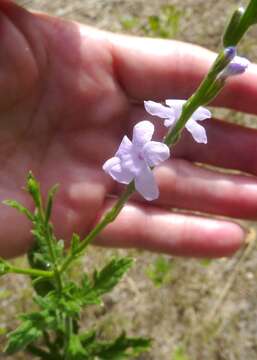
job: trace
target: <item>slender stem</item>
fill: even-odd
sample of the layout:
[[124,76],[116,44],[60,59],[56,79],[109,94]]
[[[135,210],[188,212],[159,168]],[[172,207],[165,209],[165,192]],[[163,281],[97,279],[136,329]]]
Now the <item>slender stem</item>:
[[251,25],[253,25],[255,21],[256,23],[257,17],[257,0],[251,0],[246,9],[241,19],[240,24],[237,31],[235,35],[234,44],[235,45],[237,45],[244,35]]
[[54,276],[54,272],[52,271],[46,271],[38,269],[30,268],[20,268],[10,265],[10,267],[8,270],[9,273],[13,273],[26,275],[36,277],[41,277],[50,278]]
[[[83,251],[92,241],[107,225],[115,220],[119,214],[125,204],[129,198],[135,190],[134,182],[131,182],[127,187],[121,196],[117,201],[111,210],[109,210],[98,224],[92,230],[81,243],[77,251],[77,256],[81,255]],[[59,270],[61,273],[64,272],[73,260],[76,255],[72,254],[68,256],[62,265],[60,270]]]
[[189,118],[190,118],[196,109],[200,106],[208,102],[213,99],[209,99],[206,102],[206,94],[208,94],[208,90],[212,87],[217,78],[218,74],[227,66],[230,61],[229,57],[226,57],[226,50],[222,49],[216,58],[216,59],[209,72],[203,80],[199,87],[193,95],[188,99],[183,108],[182,114],[179,119],[176,123],[174,127],[170,130],[164,139],[164,143],[169,146],[173,145],[179,138],[180,134]]
[[53,241],[51,232],[49,228],[49,224],[46,224],[46,239],[49,250],[50,255],[52,260],[54,274],[58,287],[60,293],[62,290],[62,282],[61,275],[60,275],[57,263],[56,255],[54,249],[52,242]]
[[73,319],[70,317],[66,317],[65,327],[66,329],[66,334],[65,332],[66,338],[66,344],[65,349],[64,360],[69,360],[69,356],[67,350],[69,345],[70,339],[73,333]]

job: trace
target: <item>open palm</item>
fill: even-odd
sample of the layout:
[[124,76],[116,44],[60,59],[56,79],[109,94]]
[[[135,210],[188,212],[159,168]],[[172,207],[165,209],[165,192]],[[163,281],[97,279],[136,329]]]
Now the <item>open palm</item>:
[[[42,15],[31,14],[7,0],[0,3],[1,26],[0,85],[0,114],[1,200],[12,198],[29,205],[29,199],[22,189],[28,171],[32,170],[41,183],[44,192],[55,183],[60,183],[60,188],[54,210],[53,221],[59,236],[68,239],[74,231],[85,235],[113,200],[108,195],[117,195],[121,189],[102,171],[102,163],[114,154],[123,134],[129,134],[134,123],[148,117],[141,104],[144,99],[161,100],[172,97],[185,98],[190,95],[208,69],[214,56],[210,51],[182,43],[126,37],[98,31],[81,25]],[[146,205],[138,196],[123,210],[118,219],[105,230],[97,240],[99,244],[114,246],[135,247],[182,255],[205,256],[221,256],[230,254],[239,247],[243,239],[243,229],[231,222],[173,213],[168,209],[174,207],[236,217],[255,218],[257,209],[257,183],[254,177],[238,175],[225,175],[193,165],[195,161],[244,171],[257,175],[257,157],[253,160],[249,153],[256,150],[257,136],[255,131],[228,124],[217,120],[212,120],[206,125],[209,142],[207,146],[194,144],[188,135],[184,134],[182,141],[171,154],[175,157],[155,171],[161,192],[160,200]],[[2,205],[0,209],[1,228],[0,243],[0,256],[12,256],[22,252],[30,245],[29,224],[13,210]],[[217,103],[241,110],[252,111],[257,91],[254,81],[257,77],[255,65],[248,74],[231,83]],[[162,136],[162,131],[157,125],[157,135]]]

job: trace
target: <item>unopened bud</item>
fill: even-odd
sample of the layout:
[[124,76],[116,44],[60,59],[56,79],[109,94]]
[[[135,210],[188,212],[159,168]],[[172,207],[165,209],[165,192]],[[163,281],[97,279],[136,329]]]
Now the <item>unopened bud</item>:
[[247,59],[243,57],[236,56],[227,66],[220,74],[219,77],[224,80],[231,76],[239,75],[244,73],[248,67],[250,63],[251,62]]
[[224,47],[233,46],[235,46],[236,45],[238,41],[238,37],[237,35],[240,23],[243,15],[245,11],[245,8],[241,6],[237,9],[235,11],[227,27],[223,36],[223,43]]

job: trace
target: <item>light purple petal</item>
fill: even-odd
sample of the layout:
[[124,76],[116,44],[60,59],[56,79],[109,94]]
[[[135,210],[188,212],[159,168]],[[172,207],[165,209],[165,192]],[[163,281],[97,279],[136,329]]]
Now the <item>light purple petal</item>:
[[144,145],[142,152],[142,154],[146,162],[150,167],[159,165],[162,162],[166,160],[170,157],[170,151],[168,146],[163,143],[152,141]]
[[151,122],[147,121],[141,121],[134,126],[133,133],[133,137],[132,141],[133,145],[139,148],[142,148],[144,144],[151,140],[152,136],[154,132],[154,126]]
[[118,149],[115,155],[115,156],[120,157],[127,154],[131,152],[132,147],[132,143],[127,136],[124,136]]
[[154,116],[157,116],[164,119],[174,119],[175,117],[175,115],[174,110],[161,104],[153,101],[144,101],[144,105],[147,112],[150,114]]
[[140,160],[139,155],[139,151],[132,143],[128,138],[127,136],[124,136],[123,139],[115,156],[120,158],[121,162],[121,165],[123,169],[129,171],[135,175],[137,175],[140,170],[141,170],[142,164],[142,160]]
[[130,171],[122,168],[121,164],[121,160],[117,157],[113,157],[106,161],[103,166],[103,170],[108,174],[115,180],[120,183],[127,184],[128,184],[133,180],[134,176]]
[[133,176],[137,176],[140,171],[145,164],[144,159],[138,155],[140,154],[137,148],[133,148],[131,152],[127,154],[121,156],[121,165],[125,170],[129,171],[135,175]]
[[207,137],[206,132],[203,126],[199,124],[195,121],[193,119],[189,119],[186,125],[187,130],[191,133],[194,139],[197,143],[202,143],[206,144],[207,142]]
[[167,99],[165,102],[166,104],[174,110],[175,114],[175,119],[178,120],[181,114],[184,103],[185,105],[186,100],[171,99]]
[[154,178],[154,176],[151,170],[146,165],[143,170],[140,173],[135,179],[135,187],[138,192],[142,195],[145,200],[151,201],[157,199],[159,196],[159,190]]
[[225,79],[231,76],[239,75],[245,72],[248,67],[250,63],[251,62],[247,59],[243,57],[236,56],[227,66],[221,73],[220,76],[221,78]]
[[172,119],[166,119],[164,122],[164,126],[167,127],[172,127],[176,124],[176,120],[175,119],[171,120]]
[[207,109],[203,107],[199,107],[193,114],[191,118],[196,121],[201,121],[206,119],[211,118],[211,112]]

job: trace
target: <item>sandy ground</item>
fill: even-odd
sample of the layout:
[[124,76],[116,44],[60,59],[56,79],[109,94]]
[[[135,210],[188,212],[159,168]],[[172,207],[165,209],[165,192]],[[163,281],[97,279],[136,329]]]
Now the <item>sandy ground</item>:
[[[152,351],[140,358],[150,360],[171,360],[174,349],[182,342],[185,346],[187,355],[189,360],[255,360],[257,356],[257,252],[254,241],[255,237],[254,224],[247,224],[250,230],[251,245],[232,258],[213,261],[207,265],[195,260],[172,258],[165,257],[171,266],[169,278],[164,286],[156,288],[146,275],[146,269],[156,260],[157,255],[133,251],[129,252],[137,258],[136,266],[113,293],[107,296],[104,308],[92,311],[84,316],[92,322],[96,319],[107,335],[117,333],[123,326],[129,334],[149,336],[154,339]],[[183,0],[76,0],[72,1],[62,0],[44,0],[24,1],[17,1],[28,7],[113,31],[124,31],[122,24],[123,20],[140,14],[140,25],[129,31],[133,33],[144,33],[142,25],[146,24],[148,16],[160,14],[161,5],[166,4],[174,5],[181,14],[176,38],[202,45],[214,50],[218,48],[221,35],[227,16],[239,1]],[[0,333],[13,328],[16,323],[15,313],[29,308],[31,303],[31,293],[27,282],[22,278],[12,276],[0,280]],[[257,53],[256,30],[253,30],[241,46],[243,52],[250,55],[252,61],[257,61]],[[101,263],[112,255],[115,251],[91,248],[91,258],[81,265],[88,266]],[[239,115],[232,117],[237,121],[252,124],[253,119]],[[18,356],[11,359],[29,359],[25,356]],[[4,336],[2,335],[0,345],[4,343]],[[117,252],[124,254],[123,250]]]

